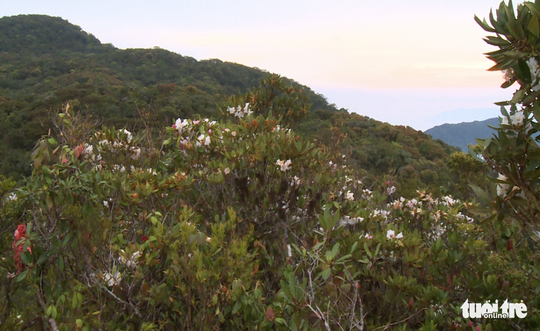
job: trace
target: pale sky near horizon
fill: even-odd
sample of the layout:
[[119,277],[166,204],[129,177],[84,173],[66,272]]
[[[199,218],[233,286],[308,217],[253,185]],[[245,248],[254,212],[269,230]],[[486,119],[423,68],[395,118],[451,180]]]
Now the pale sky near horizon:
[[176,1],[156,0],[107,1],[20,0],[4,3],[0,9],[0,17],[22,14],[44,14],[61,17],[94,35],[103,43],[110,43],[119,48],[150,48],[155,46],[198,59],[214,58],[260,68],[286,76],[324,95],[338,107],[396,125],[408,125],[421,131],[445,122],[457,122],[485,119],[499,114],[493,102],[509,99],[514,89],[501,90],[502,73],[485,71],[493,64],[482,54],[495,49],[481,39],[487,35],[473,20],[475,14],[482,18],[487,17],[491,8],[496,9],[501,1],[495,0],[388,0],[384,2],[354,0],[299,0],[249,1],[240,0],[218,1]]

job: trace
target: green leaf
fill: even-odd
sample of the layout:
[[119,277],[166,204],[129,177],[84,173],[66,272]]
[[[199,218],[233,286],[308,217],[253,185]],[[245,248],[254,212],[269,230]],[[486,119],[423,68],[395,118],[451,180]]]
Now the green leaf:
[[48,306],[45,313],[48,318],[51,314],[52,310],[52,306]]
[[45,262],[48,258],[48,256],[46,252],[45,252],[38,258],[40,259],[38,259],[36,264],[39,265],[40,265]]
[[328,279],[331,273],[331,269],[330,268],[326,268],[328,269],[323,270],[320,274],[325,282]]
[[486,19],[482,20],[475,15],[475,17],[474,18],[478,25],[479,24],[485,31],[492,32],[496,32],[496,30],[489,26],[487,22],[484,20]]
[[484,190],[477,186],[472,184],[469,184],[469,185],[478,199],[483,203],[486,204],[490,203],[492,200],[490,197]]
[[283,325],[287,325],[286,321],[282,318],[278,317],[277,319],[276,317],[274,321],[279,324]]
[[63,272],[64,268],[64,261],[62,256],[59,256],[57,262],[58,269],[62,272]]
[[524,2],[524,4],[532,13],[537,14],[533,16],[540,16],[540,8],[535,4],[531,2]]
[[62,248],[63,246],[64,248],[70,239],[72,234],[73,233],[69,232],[68,233],[64,239],[62,243]]
[[531,32],[536,36],[538,36],[540,33],[540,26],[539,22],[538,17],[537,15],[533,15],[533,16],[529,23],[527,29]]
[[519,90],[517,91],[516,91],[511,100],[511,103],[520,103],[522,98],[523,98],[525,94],[525,90]]
[[242,305],[241,306],[241,301],[239,300],[238,299],[233,307],[232,312],[233,315],[237,313],[240,309]]
[[19,282],[23,280],[27,275],[29,271],[29,269],[24,270],[18,277],[17,276],[16,282]]
[[292,317],[291,318],[289,322],[289,325],[288,325],[292,331],[298,331],[298,329],[294,320],[294,316]]
[[21,261],[27,265],[32,263],[33,259],[31,254],[27,252],[21,252],[20,257],[21,257]]
[[77,299],[77,295],[78,294],[74,293],[72,299],[72,305],[71,303],[72,309],[75,309],[77,307],[78,297]]
[[369,257],[371,260],[372,256],[372,255],[367,244],[367,242],[364,242],[364,248],[366,252],[366,253]]

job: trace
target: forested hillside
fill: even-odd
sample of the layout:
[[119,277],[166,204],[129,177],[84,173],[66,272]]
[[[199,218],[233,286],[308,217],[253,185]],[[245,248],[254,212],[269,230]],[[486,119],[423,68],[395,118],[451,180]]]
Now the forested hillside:
[[[61,18],[35,15],[0,18],[0,173],[18,179],[31,173],[29,157],[36,140],[54,127],[51,118],[64,104],[69,103],[73,109],[93,116],[98,125],[125,127],[136,132],[142,128],[160,128],[178,118],[192,118],[199,116],[215,118],[217,108],[225,104],[229,96],[246,92],[256,86],[268,73],[258,69],[214,59],[200,61],[161,49],[132,49],[120,50],[109,44],[102,44],[93,36]],[[339,145],[349,154],[360,171],[365,171],[369,183],[374,181],[374,177],[382,176],[400,186],[405,185],[405,192],[414,193],[418,187],[430,187],[437,192],[441,186],[451,186],[450,173],[445,164],[447,158],[455,149],[420,132],[407,127],[397,127],[339,109],[309,88],[285,79],[303,92],[311,106],[308,117],[298,124],[299,132],[327,144],[336,137],[340,137]]]

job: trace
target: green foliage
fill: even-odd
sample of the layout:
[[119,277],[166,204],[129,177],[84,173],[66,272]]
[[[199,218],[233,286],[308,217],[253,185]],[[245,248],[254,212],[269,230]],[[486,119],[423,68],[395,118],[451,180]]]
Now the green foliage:
[[[146,135],[112,128],[92,129],[91,119],[66,107],[54,122],[60,132],[40,139],[33,153],[33,174],[3,205],[3,226],[11,230],[17,225],[26,223],[26,234],[13,245],[20,248],[21,270],[17,273],[11,233],[5,233],[0,268],[9,277],[2,277],[2,323],[14,327],[29,327],[34,319],[61,329],[125,329],[172,330],[182,325],[189,329],[262,330],[403,329],[466,328],[469,323],[487,325],[463,319],[458,307],[467,299],[478,302],[506,297],[520,297],[533,307],[532,289],[540,285],[524,270],[501,272],[516,265],[499,239],[468,216],[466,209],[477,206],[446,196],[438,197],[420,190],[411,198],[397,197],[396,187],[387,182],[368,187],[354,168],[354,160],[342,155],[339,131],[330,141],[340,148],[330,148],[303,138],[292,129],[303,116],[310,116],[308,103],[301,93],[274,75],[248,94],[234,98],[222,110],[223,117],[219,122],[207,118],[179,119],[165,129],[157,143]],[[526,245],[515,245],[512,252],[525,259],[530,254]],[[514,322],[525,328],[534,327],[534,318]],[[417,174],[435,182],[437,173],[426,171]],[[14,183],[3,180],[6,195],[14,191]],[[391,134],[385,124],[378,130]],[[497,328],[509,326],[507,322],[499,322]]]

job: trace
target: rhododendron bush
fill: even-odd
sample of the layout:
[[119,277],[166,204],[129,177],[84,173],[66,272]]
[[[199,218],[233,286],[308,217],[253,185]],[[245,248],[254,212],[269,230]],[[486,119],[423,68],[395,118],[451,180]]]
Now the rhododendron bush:
[[[404,199],[387,178],[369,187],[363,184],[363,174],[352,171],[338,143],[331,149],[296,135],[294,127],[310,109],[301,90],[286,86],[278,76],[269,75],[256,90],[232,98],[220,109],[221,119],[173,119],[159,139],[150,139],[151,135],[112,128],[88,129],[88,120],[66,107],[56,121],[58,133],[40,139],[33,153],[34,175],[18,188],[9,180],[1,180],[2,261],[0,324],[8,329],[29,328],[61,330],[125,329],[136,330],[366,330],[413,329],[496,330],[514,325],[526,329],[538,326],[536,297],[540,286],[534,272],[538,244],[527,239],[524,225],[510,217],[503,228],[490,221],[480,222],[488,212],[487,206],[419,190],[414,198]],[[495,320],[462,318],[460,307],[465,301],[480,302],[507,298],[525,301],[530,310],[525,320]],[[504,193],[516,199],[519,194],[508,187]]]

